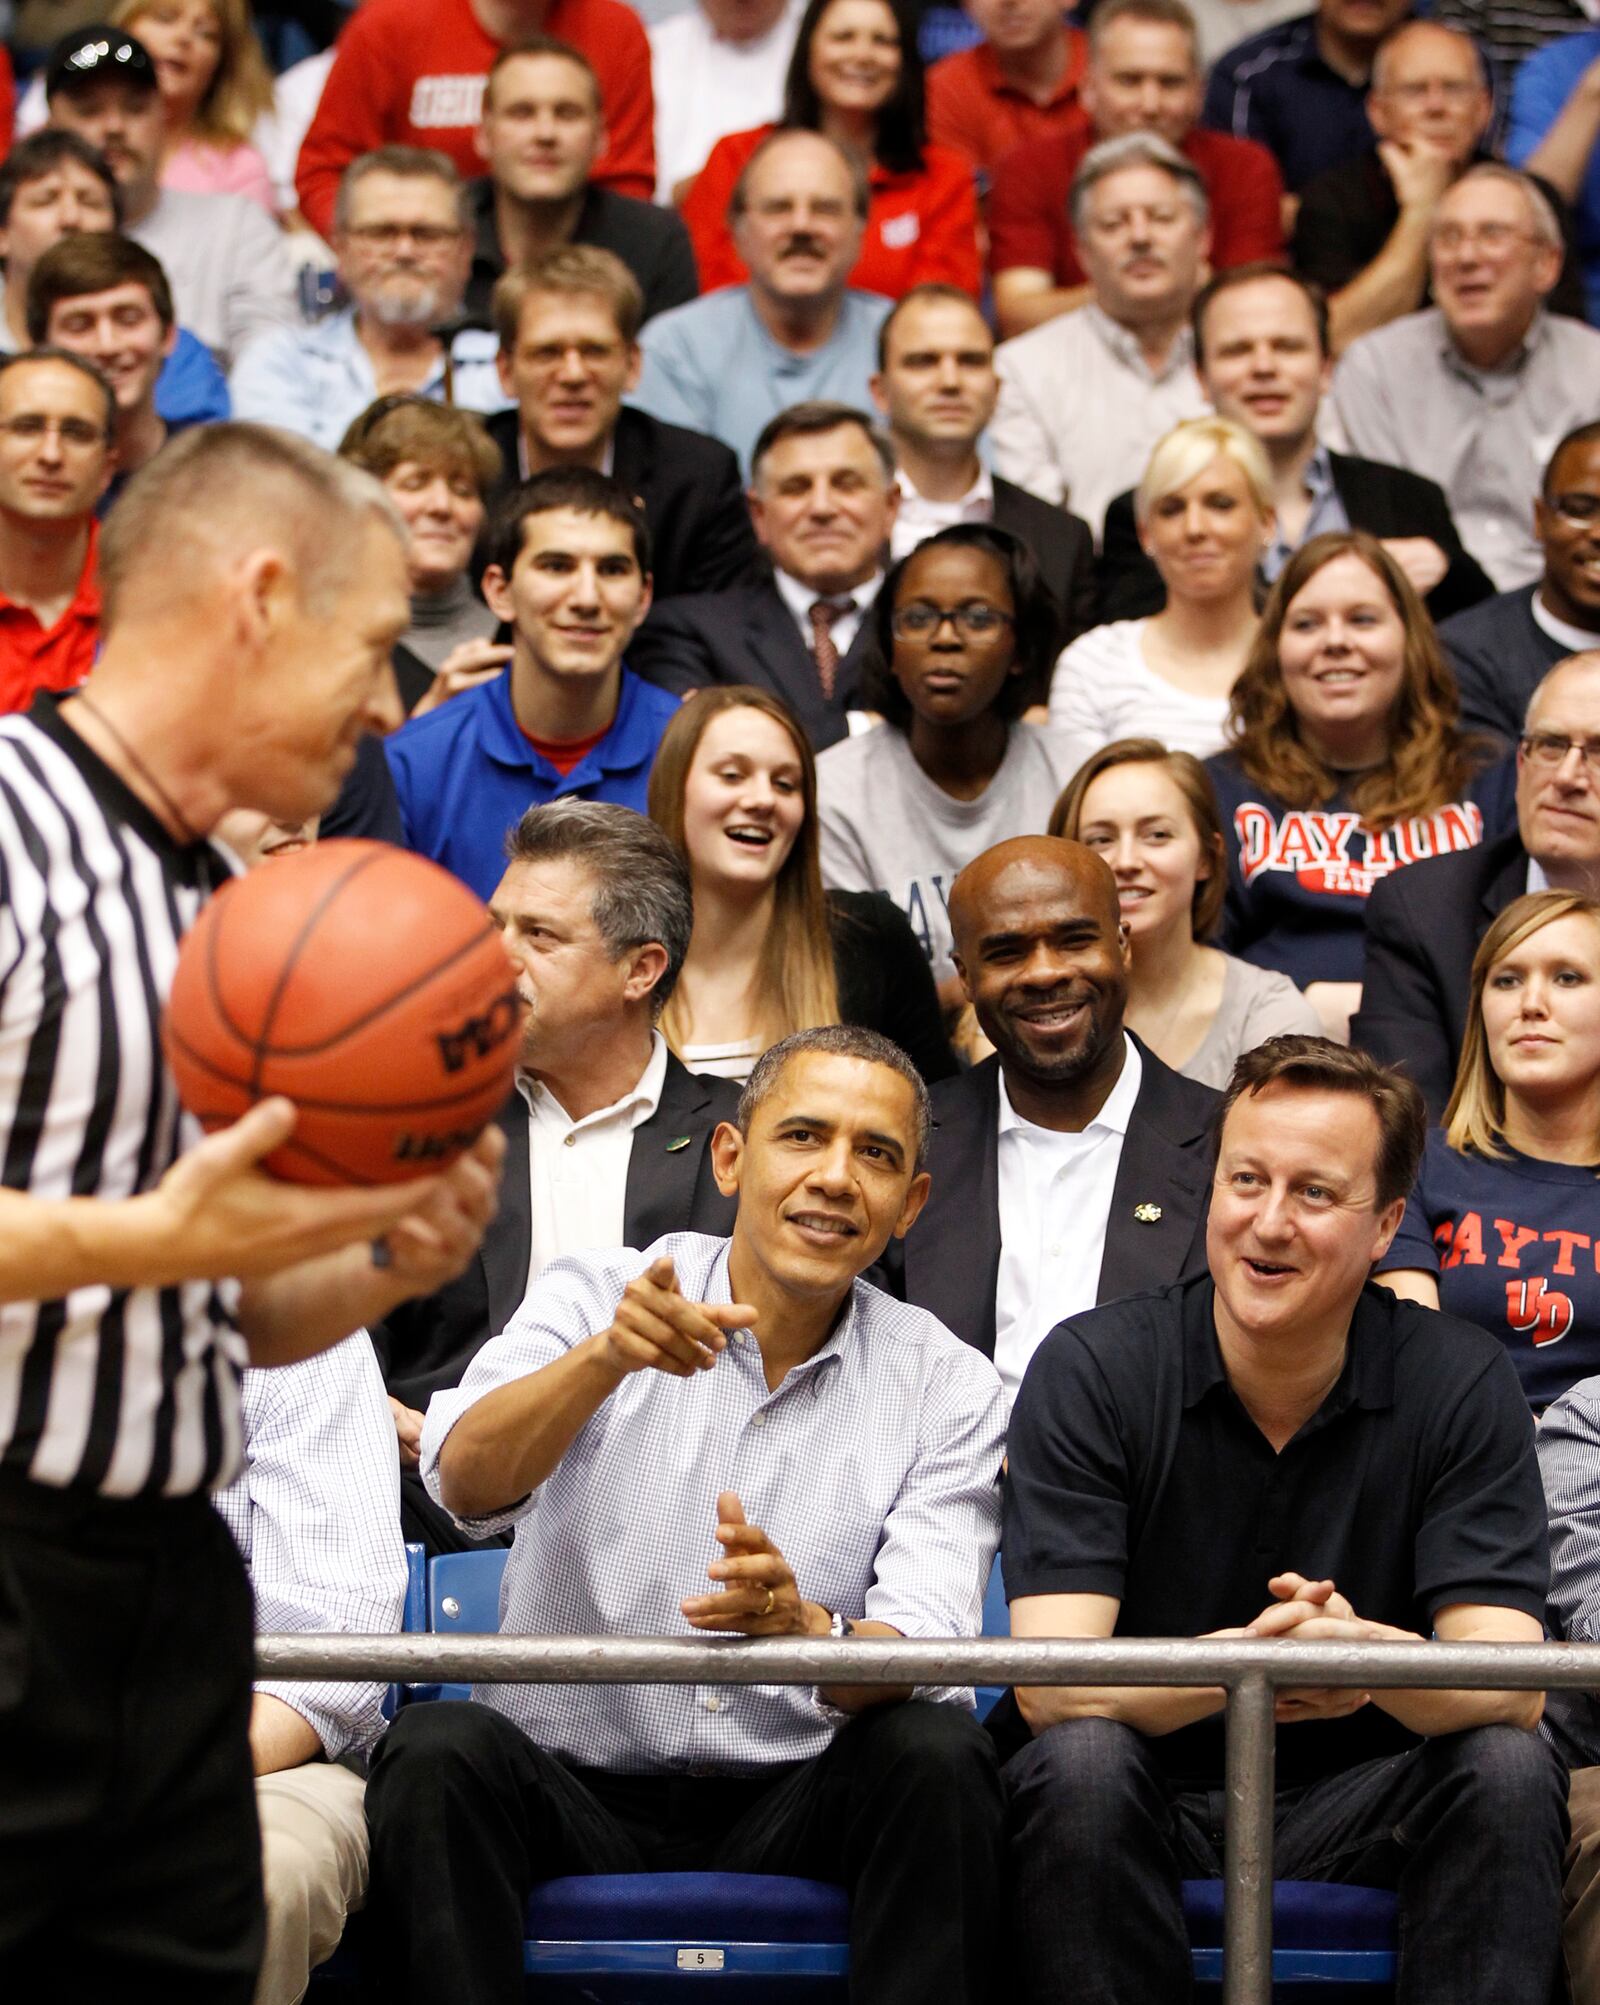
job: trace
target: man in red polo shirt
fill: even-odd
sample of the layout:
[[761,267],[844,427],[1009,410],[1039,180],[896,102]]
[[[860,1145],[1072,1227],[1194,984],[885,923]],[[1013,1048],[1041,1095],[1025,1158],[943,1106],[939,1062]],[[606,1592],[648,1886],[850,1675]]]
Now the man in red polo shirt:
[[98,642],[100,602],[96,576],[97,530],[94,510],[111,477],[115,403],[111,387],[92,363],[48,347],[0,359],[0,712],[25,710],[37,691],[75,688],[89,673]]
[[1029,141],[1053,137],[1070,130],[1085,66],[1087,43],[1082,31],[1065,23],[1060,0],[968,0],[966,11],[983,33],[983,41],[941,59],[928,72],[926,86],[928,140],[963,153],[979,171],[990,175],[1005,154]]
[[392,143],[441,150],[467,179],[482,171],[475,141],[487,72],[500,52],[535,34],[555,36],[579,50],[592,66],[601,91],[607,144],[591,172],[592,181],[626,195],[650,201],[655,191],[654,116],[649,46],[641,20],[620,0],[411,0],[365,0],[341,34],[334,63],[297,161],[296,184],[301,212],[321,235],[328,237],[340,177],[356,157]]
[[1133,131],[1154,132],[1187,156],[1206,186],[1212,216],[1212,268],[1282,258],[1282,180],[1272,155],[1259,144],[1196,128],[1204,90],[1194,20],[1183,0],[1107,0],[1093,16],[1080,103],[1066,132],[1028,141],[1005,155],[995,172],[987,211],[996,312],[1002,334],[1012,336],[1087,303],[1091,293],[1070,225],[1068,203],[1072,179],[1091,146]]

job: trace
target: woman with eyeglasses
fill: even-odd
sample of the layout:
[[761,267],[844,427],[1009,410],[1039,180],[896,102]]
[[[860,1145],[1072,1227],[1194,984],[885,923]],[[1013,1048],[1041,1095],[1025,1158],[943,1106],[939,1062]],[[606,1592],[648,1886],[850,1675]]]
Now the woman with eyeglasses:
[[659,1026],[672,1049],[690,1070],[743,1081],[769,1045],[798,1030],[845,1021],[878,1030],[901,1046],[930,1082],[956,1070],[923,953],[897,906],[879,892],[824,891],[818,856],[815,759],[800,721],[780,698],[756,687],[718,685],[697,692],[666,726],[649,779],[648,811],[685,858],[691,873],[695,916],[690,949]]
[[[897,299],[919,283],[952,283],[976,297],[982,288],[974,170],[963,155],[925,140],[924,73],[917,45],[917,12],[903,0],[810,0],[799,24],[786,82],[781,126],[823,133],[859,163],[869,182],[869,206],[860,256],[850,275],[850,286]],[[775,127],[767,125],[728,135],[716,144],[681,204],[691,234],[703,293],[744,282],[748,274],[727,226],[731,198],[748,160]]]
[[1476,1322],[1506,1343],[1536,1411],[1600,1368],[1600,1274],[1593,1250],[1600,1237],[1600,900],[1570,892],[1545,891],[1522,896],[1497,915],[1474,955],[1468,1027],[1443,1125],[1429,1135],[1417,1184],[1378,1277],[1396,1293]]
[[958,1009],[964,997],[952,961],[946,902],[952,879],[969,860],[999,841],[1039,829],[1086,747],[1068,734],[1021,721],[1048,676],[1060,611],[1027,546],[1011,533],[987,524],[961,524],[933,534],[890,571],[873,604],[864,702],[886,720],[881,726],[825,749],[817,763],[823,877],[828,886],[849,891],[886,890],[905,912],[929,959],[947,1009]]
[[1205,757],[1222,748],[1230,692],[1244,665],[1259,625],[1256,601],[1257,566],[1273,532],[1272,476],[1263,448],[1253,435],[1229,419],[1207,416],[1180,423],[1155,446],[1134,500],[1140,542],[1167,586],[1166,608],[1150,618],[1109,622],[1080,635],[1062,654],[1050,686],[1049,720],[1094,747],[1135,735],[1156,736],[1170,748]]
[[1367,898],[1376,880],[1421,859],[1472,847],[1508,826],[1513,812],[1504,768],[1491,766],[1495,749],[1458,729],[1456,691],[1426,611],[1405,573],[1377,539],[1361,531],[1316,535],[1293,554],[1272,588],[1253,649],[1230,698],[1227,751],[1206,762],[1222,808],[1228,851],[1228,889],[1219,944],[1251,962],[1289,974],[1317,1007],[1329,1035],[1343,1038],[1360,996]]

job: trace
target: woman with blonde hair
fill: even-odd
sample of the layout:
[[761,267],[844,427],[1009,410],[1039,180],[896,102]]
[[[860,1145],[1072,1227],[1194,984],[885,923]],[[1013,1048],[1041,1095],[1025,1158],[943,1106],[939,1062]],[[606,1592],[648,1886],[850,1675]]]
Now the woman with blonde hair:
[[693,885],[694,925],[688,956],[660,1024],[667,1041],[688,1069],[743,1081],[765,1049],[792,1031],[843,1021],[873,1027],[899,1043],[930,1081],[955,1071],[926,957],[900,910],[882,893],[824,892],[820,873],[814,756],[798,719],[780,699],[755,687],[719,686],[699,691],[676,713],[661,739],[649,782],[648,811],[687,860]]
[[275,214],[275,196],[266,160],[250,140],[257,121],[274,110],[273,79],[251,20],[248,0],[119,0],[110,13],[113,24],[135,34],[155,64],[165,123],[161,186],[190,193],[239,193]]
[[1148,619],[1115,621],[1089,630],[1068,646],[1057,663],[1049,698],[1049,721],[1091,745],[1149,732],[1171,748],[1203,757],[1222,748],[1229,696],[1257,633],[1256,580],[1258,563],[1273,534],[1272,476],[1263,448],[1253,435],[1229,419],[1209,416],[1181,422],[1156,445],[1134,498],[1140,541],[1167,585],[1166,607]]
[[1095,752],[1077,771],[1055,805],[1047,832],[1075,840],[1101,855],[1114,874],[1131,959],[1124,1022],[1163,1062],[1202,1084],[1225,1087],[1238,1057],[1275,1035],[1319,1031],[1317,1014],[1286,977],[1241,961],[1209,944],[1221,914],[1225,893],[1224,843],[1215,795],[1203,765],[1189,752],[1170,750],[1155,738],[1126,738]]
[[1218,944],[1256,964],[1284,972],[1311,996],[1330,1035],[1344,1037],[1359,996],[1365,941],[1365,904],[1373,882],[1412,861],[1470,847],[1508,826],[1514,810],[1506,772],[1485,770],[1494,750],[1460,731],[1455,684],[1441,654],[1430,618],[1403,570],[1376,539],[1361,531],[1319,534],[1294,553],[1272,588],[1255,642],[1229,702],[1226,752],[1207,761],[1223,815],[1229,883]]
[[1507,1344],[1532,1406],[1540,1410],[1578,1380],[1600,1370],[1600,1273],[1594,1255],[1600,1219],[1600,900],[1569,892],[1545,891],[1522,896],[1497,915],[1474,955],[1469,1025],[1442,1128],[1431,1132],[1402,1227],[1380,1265],[1380,1277],[1394,1292],[1475,1322]]

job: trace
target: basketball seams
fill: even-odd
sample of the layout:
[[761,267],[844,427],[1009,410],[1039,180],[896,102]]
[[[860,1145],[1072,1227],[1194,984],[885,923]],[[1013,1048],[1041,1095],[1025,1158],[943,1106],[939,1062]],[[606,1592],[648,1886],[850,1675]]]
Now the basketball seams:
[[[480,1101],[486,1091],[482,1082],[443,1097],[396,1102],[348,1101],[315,1098],[279,1085],[265,1092],[252,1086],[249,1080],[229,1072],[175,1031],[169,1031],[169,1041],[194,1067],[218,1083],[252,1095],[252,1105],[270,1097],[290,1098],[299,1110],[345,1116],[422,1114],[439,1112]],[[239,1116],[229,1114],[229,1121]]]
[[216,1018],[221,1027],[241,1045],[248,1056],[253,1050],[255,1041],[241,1024],[236,1023],[230,1013],[223,993],[219,965],[223,924],[228,912],[220,892],[210,913],[203,913],[205,954],[204,965],[207,992]]
[[[492,932],[475,928],[470,936],[440,960],[379,1003],[316,1042],[296,1045],[273,1044],[265,1040],[265,1031],[271,1024],[264,1025],[263,1039],[258,1048],[262,1058],[299,1058],[315,1056],[360,1033],[416,994],[488,941],[494,945],[496,954],[504,958]],[[515,987],[508,979],[507,989]]]
[[356,876],[384,859],[386,853],[379,849],[354,859],[345,871],[328,886],[311,909],[285,955],[278,977],[263,1012],[259,1034],[252,1042],[254,1057],[251,1080],[251,1090],[259,1096],[261,1092],[261,1075],[268,1055],[276,1055],[270,1042],[271,1028],[305,948],[329,908]]

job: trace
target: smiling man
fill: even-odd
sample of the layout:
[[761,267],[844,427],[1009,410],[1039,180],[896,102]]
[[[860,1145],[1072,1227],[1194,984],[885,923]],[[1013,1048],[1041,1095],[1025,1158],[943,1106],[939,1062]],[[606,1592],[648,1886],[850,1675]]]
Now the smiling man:
[[[1540,1641],[1548,1574],[1545,1513],[1526,1402],[1505,1348],[1478,1328],[1367,1285],[1400,1222],[1425,1135],[1421,1096],[1399,1076],[1324,1038],[1279,1037],[1240,1059],[1224,1102],[1202,1277],[1061,1323],[1041,1347],[1012,1413],[1004,1540],[1006,1589],[1016,1636],[1281,1637],[1289,1641]],[[1443,1690],[1361,1690],[1279,1689],[1275,1874],[1398,1888],[1401,1908],[1400,1995],[1415,2005],[1546,2005],[1558,1956],[1566,1773],[1537,1734],[1541,1693]],[[1222,1690],[1056,1687],[1015,1693],[1027,1739],[1005,1768],[1023,2005],[1098,2005],[1188,1996],[1192,1969],[1178,1882],[1221,1875],[1224,1832]]]
[[888,1267],[905,1299],[936,1310],[958,1335],[993,1358],[1012,1399],[1036,1348],[1061,1316],[1198,1271],[1205,1209],[1204,1159],[1218,1094],[1173,1072],[1123,1027],[1129,967],[1115,879],[1103,860],[1078,842],[1025,836],[984,851],[956,879],[948,901],[955,965],[995,1056],[933,1089],[937,1128],[929,1162],[934,1178],[927,1226]]
[[[1004,1407],[993,1371],[930,1315],[895,1303],[857,1277],[914,1222],[926,1196],[927,1089],[899,1049],[869,1030],[837,1026],[793,1034],[766,1053],[711,1147],[717,1185],[739,1203],[730,1239],[675,1233],[644,1248],[560,1260],[470,1368],[460,1390],[433,1399],[422,1439],[423,1475],[439,1499],[469,1528],[519,1527],[506,1574],[503,1634],[931,1637],[975,1634],[998,1526]],[[851,1890],[851,1993],[879,2005],[990,2000],[998,1943],[1000,1803],[992,1749],[959,1690],[487,1686],[474,1701],[407,1708],[380,1750],[369,1792],[376,1917],[395,1999],[509,2005],[522,1998],[522,1920],[530,1884],[552,1874],[695,1868],[824,1876]],[[431,1919],[443,1903],[462,1925],[442,1935]]]
[[492,612],[512,627],[513,659],[499,675],[408,724],[385,744],[407,845],[445,866],[487,900],[502,875],[504,831],[530,806],[563,794],[612,801],[644,811],[649,768],[677,700],[628,672],[622,658],[651,598],[649,536],[641,511],[620,485],[602,474],[582,467],[545,471],[512,492],[493,519],[482,590]]

